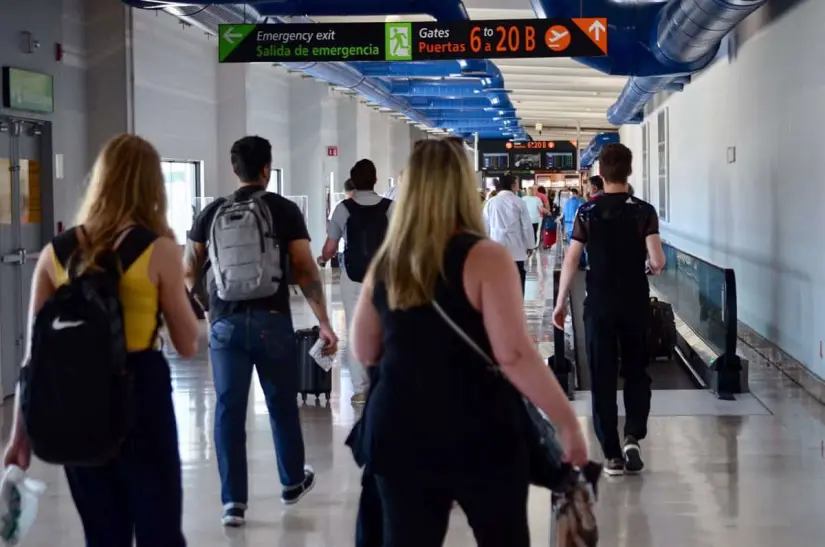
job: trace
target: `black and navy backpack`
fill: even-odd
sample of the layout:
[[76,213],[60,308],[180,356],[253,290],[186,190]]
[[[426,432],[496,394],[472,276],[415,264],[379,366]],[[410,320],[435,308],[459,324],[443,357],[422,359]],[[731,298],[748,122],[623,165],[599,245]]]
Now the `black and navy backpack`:
[[30,360],[21,370],[20,387],[22,419],[33,453],[44,462],[63,465],[101,465],[116,456],[130,430],[134,415],[133,377],[127,365],[127,348],[122,305],[119,292],[121,276],[158,237],[145,228],[131,227],[116,251],[104,253],[97,262],[97,268],[89,268],[79,273],[77,268],[81,254],[76,228],[59,235],[52,242],[55,256],[68,273],[69,281],[57,289],[33,319]]

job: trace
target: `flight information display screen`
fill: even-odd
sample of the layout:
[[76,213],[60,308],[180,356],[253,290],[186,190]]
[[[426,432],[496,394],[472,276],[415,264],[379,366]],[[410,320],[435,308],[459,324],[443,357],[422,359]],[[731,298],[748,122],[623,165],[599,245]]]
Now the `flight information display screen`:
[[569,152],[551,152],[546,154],[546,160],[545,169],[552,170],[571,170],[575,169],[575,163],[573,153]]
[[480,139],[478,145],[478,165],[476,169],[490,171],[536,172],[546,171],[553,172],[576,171],[578,164],[578,146],[576,141],[570,140],[524,141],[515,141],[504,139]]
[[482,155],[483,161],[483,168],[489,170],[502,170],[510,168],[510,157],[508,153],[486,153]]

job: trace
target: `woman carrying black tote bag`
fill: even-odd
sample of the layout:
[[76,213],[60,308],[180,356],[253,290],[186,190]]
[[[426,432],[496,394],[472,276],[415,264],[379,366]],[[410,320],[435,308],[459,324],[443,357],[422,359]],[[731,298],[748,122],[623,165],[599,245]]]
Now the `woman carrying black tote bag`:
[[[382,531],[383,521],[380,498],[374,476],[370,471],[367,465],[367,458],[366,441],[367,436],[365,421],[359,418],[354,425],[345,443],[352,451],[355,462],[362,470],[361,492],[359,500],[358,512],[356,520],[355,547],[383,547],[383,535]],[[379,367],[369,367],[368,370],[370,390],[377,384],[379,376]],[[368,395],[364,410],[369,403],[369,390]]]

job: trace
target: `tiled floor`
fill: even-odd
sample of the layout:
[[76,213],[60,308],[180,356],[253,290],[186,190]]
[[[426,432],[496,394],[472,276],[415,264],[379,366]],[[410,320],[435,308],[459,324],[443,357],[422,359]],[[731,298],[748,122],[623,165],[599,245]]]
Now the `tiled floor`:
[[[703,391],[660,391],[656,395],[649,439],[643,443],[649,470],[642,476],[604,482],[599,511],[603,547],[727,547],[821,547],[825,542],[825,409],[774,368],[751,370],[752,398],[744,398],[738,403],[720,403]],[[352,533],[360,476],[343,442],[356,415],[348,402],[350,391],[346,372],[336,368],[335,394],[330,407],[304,407],[303,416],[309,461],[315,466],[319,477],[318,487],[299,505],[285,510],[279,502],[279,487],[266,410],[258,387],[254,385],[248,418],[251,496],[248,528],[228,533],[219,525],[219,487],[211,435],[214,405],[210,372],[204,348],[198,360],[174,363],[175,401],[178,415],[185,484],[185,529],[192,547],[341,547],[353,545]],[[79,524],[61,470],[35,463],[32,473],[49,483],[37,525],[24,545],[35,547],[66,547],[84,544]],[[530,277],[526,304],[530,326],[540,340],[548,340],[546,301],[552,297],[545,268],[550,259],[544,255]],[[536,489],[531,496],[530,512],[534,546],[548,546],[549,494]],[[458,510],[446,544],[455,547],[475,545]],[[335,325],[343,335],[345,324],[334,283],[330,287]],[[296,321],[298,327],[311,324],[307,309],[297,298]],[[7,438],[9,412],[6,408],[2,438]],[[586,397],[576,404],[587,415]],[[581,422],[591,429],[590,419],[583,416]]]

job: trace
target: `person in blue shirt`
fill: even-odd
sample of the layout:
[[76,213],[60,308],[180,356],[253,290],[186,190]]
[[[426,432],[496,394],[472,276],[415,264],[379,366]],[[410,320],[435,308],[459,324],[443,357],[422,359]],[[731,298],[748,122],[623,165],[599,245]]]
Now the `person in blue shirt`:
[[562,212],[562,220],[564,223],[565,233],[569,241],[571,239],[573,231],[574,223],[578,209],[584,202],[577,189],[571,189],[571,196],[567,199]]

